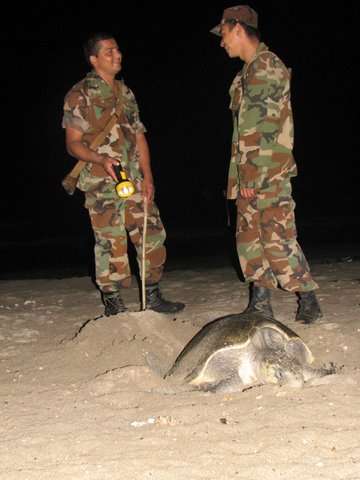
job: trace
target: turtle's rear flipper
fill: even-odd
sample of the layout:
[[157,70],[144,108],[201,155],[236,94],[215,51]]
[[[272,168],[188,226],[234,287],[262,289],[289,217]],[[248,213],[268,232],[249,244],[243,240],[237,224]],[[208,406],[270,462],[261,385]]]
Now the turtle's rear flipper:
[[148,366],[154,373],[163,378],[164,378],[165,375],[167,370],[166,369],[158,356],[151,352],[150,352],[146,354],[145,359],[146,362]]

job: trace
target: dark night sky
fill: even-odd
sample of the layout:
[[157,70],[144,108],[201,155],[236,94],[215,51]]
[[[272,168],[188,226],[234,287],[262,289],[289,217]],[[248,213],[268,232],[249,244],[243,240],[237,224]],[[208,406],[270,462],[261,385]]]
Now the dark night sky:
[[[63,191],[59,181],[75,162],[65,152],[61,124],[63,97],[69,88],[86,74],[87,68],[82,55],[82,42],[90,32],[106,30],[114,33],[124,57],[121,75],[136,94],[143,121],[147,127],[157,190],[157,202],[169,231],[181,229],[187,232],[204,229],[225,227],[225,204],[222,193],[226,180],[231,134],[231,120],[228,108],[228,89],[234,75],[242,67],[239,60],[231,60],[219,46],[219,39],[208,32],[220,19],[223,10],[234,2],[215,2],[207,6],[194,2],[169,3],[132,1],[128,7],[124,2],[104,2],[100,6],[89,2],[54,2],[35,2],[17,20],[16,33],[11,23],[3,33],[2,47],[16,67],[21,106],[13,121],[23,117],[24,135],[21,140],[15,130],[17,148],[2,192],[5,200],[0,207],[4,227],[2,239],[8,256],[13,242],[36,243],[41,239],[58,240],[57,250],[67,251],[60,239],[90,236],[81,193],[69,198]],[[359,22],[357,1],[340,2],[340,7],[328,7],[322,2],[251,1],[251,6],[258,11],[263,40],[293,71],[292,94],[295,125],[295,155],[300,174],[293,183],[298,223],[304,235],[311,230],[310,242],[359,241],[354,232],[359,224],[358,205],[360,179],[357,92],[357,77],[354,72],[358,59],[356,32]],[[14,79],[6,75],[4,104],[12,112]],[[328,232],[322,224],[333,227]]]

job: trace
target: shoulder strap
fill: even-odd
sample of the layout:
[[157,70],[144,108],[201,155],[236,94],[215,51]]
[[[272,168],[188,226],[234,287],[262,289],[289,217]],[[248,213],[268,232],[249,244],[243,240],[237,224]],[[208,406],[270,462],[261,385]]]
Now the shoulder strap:
[[[91,143],[89,147],[92,150],[96,150],[98,146],[100,146],[103,142],[117,121],[118,117],[115,112],[111,117],[105,127],[95,138]],[[81,171],[85,166],[87,162],[79,160],[68,175],[69,176],[76,178],[78,177]]]
[[[109,133],[120,117],[122,113],[123,108],[122,101],[118,101],[116,106],[115,111],[111,116],[105,126],[92,141],[88,147],[92,150],[96,150],[103,142]],[[71,195],[74,193],[79,175],[87,163],[81,160],[79,160],[75,165],[71,171],[66,175],[62,181],[62,185],[66,192]],[[120,135],[122,135],[121,129],[119,129]]]

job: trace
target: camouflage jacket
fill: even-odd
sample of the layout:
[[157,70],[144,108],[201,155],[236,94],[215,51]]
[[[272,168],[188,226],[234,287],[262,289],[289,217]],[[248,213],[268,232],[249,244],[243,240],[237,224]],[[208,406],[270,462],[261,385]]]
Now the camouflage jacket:
[[293,122],[290,98],[290,72],[276,55],[268,50],[264,43],[260,43],[254,57],[236,76],[230,88],[231,101],[230,106],[233,116],[233,130],[232,147],[227,190],[227,199],[236,199],[240,188],[268,189],[275,182],[281,181],[296,175],[296,165],[292,154],[293,142]]
[[[106,154],[121,161],[122,166],[133,180],[142,178],[139,166],[139,160],[136,145],[136,133],[145,132],[145,128],[140,119],[138,107],[133,92],[121,81],[116,80],[113,90],[96,72],[92,71],[66,94],[64,106],[63,128],[71,127],[82,132],[84,143],[89,146],[93,140],[106,125],[120,102],[122,102],[121,114],[119,122],[115,124],[103,143],[97,149],[98,154]],[[78,186],[81,190],[87,191],[105,178],[109,182],[113,182],[100,165],[87,163],[80,175]],[[118,133],[121,128],[122,135]],[[126,141],[121,141],[122,137]]]

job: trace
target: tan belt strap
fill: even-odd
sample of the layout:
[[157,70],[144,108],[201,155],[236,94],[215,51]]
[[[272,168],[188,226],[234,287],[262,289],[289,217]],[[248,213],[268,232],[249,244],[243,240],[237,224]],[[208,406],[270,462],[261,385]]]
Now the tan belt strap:
[[[66,175],[62,181],[62,185],[66,192],[70,195],[74,193],[77,184],[78,178],[82,170],[88,162],[83,161],[79,160],[75,165],[71,171]],[[113,114],[103,130],[99,133],[91,143],[89,147],[92,150],[96,150],[103,142],[111,130],[118,120],[120,116],[121,111],[120,104],[118,106],[114,114]]]

